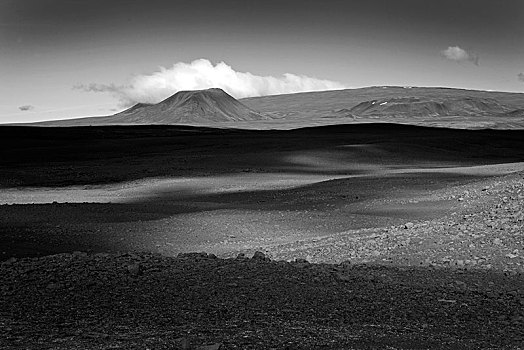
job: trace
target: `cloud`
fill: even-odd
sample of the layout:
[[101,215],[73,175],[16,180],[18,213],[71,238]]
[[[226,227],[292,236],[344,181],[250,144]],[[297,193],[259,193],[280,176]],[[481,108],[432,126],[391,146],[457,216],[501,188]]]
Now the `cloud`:
[[34,106],[30,105],[24,105],[19,107],[18,106],[19,110],[24,111],[29,111],[34,109]]
[[119,86],[112,84],[96,84],[78,85],[73,88],[86,91],[111,93],[119,99],[124,107],[137,103],[157,103],[177,92],[183,90],[196,90],[216,87],[221,88],[236,98],[240,98],[269,95],[312,91],[342,89],[346,86],[338,82],[327,80],[323,80],[311,77],[286,73],[279,77],[267,76],[260,76],[247,72],[238,72],[222,61],[214,66],[208,59],[198,59],[189,63],[179,62],[169,68],[161,67],[156,71],[150,74],[136,75],[125,85]]
[[478,66],[479,64],[479,56],[476,54],[472,54],[463,49],[458,46],[450,46],[445,50],[441,51],[442,56],[449,60],[457,62],[469,62],[474,64]]
[[522,72],[517,75],[517,79],[522,82],[524,82],[524,73]]
[[84,90],[82,91],[93,92],[118,92],[121,88],[113,84],[100,84],[92,83],[90,84],[80,84],[73,86],[73,89]]

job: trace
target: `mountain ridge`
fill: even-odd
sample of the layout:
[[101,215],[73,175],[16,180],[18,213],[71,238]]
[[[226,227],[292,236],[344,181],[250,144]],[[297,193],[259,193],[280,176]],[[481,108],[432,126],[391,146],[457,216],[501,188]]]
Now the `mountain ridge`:
[[177,124],[250,128],[295,128],[304,126],[377,121],[409,123],[438,123],[443,119],[444,126],[459,127],[489,127],[520,128],[524,127],[524,94],[520,93],[498,92],[434,87],[398,87],[376,86],[366,88],[319,91],[245,98],[237,100],[219,88],[200,90],[180,91],[156,104],[139,103],[123,111],[110,116],[96,117],[43,122],[32,124],[46,126],[119,125],[173,125]]

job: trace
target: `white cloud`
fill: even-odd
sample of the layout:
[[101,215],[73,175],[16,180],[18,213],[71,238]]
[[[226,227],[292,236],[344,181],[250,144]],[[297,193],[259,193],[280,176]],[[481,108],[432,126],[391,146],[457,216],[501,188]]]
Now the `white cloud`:
[[470,62],[476,65],[479,65],[479,56],[475,54],[468,53],[467,51],[463,49],[458,46],[450,46],[445,50],[441,51],[441,53],[446,59],[458,62]]
[[34,106],[30,105],[24,105],[19,107],[18,107],[20,111],[29,111],[34,109]]
[[98,84],[78,85],[73,88],[96,92],[109,92],[119,98],[123,105],[131,105],[138,102],[147,103],[157,103],[177,92],[183,90],[196,90],[216,87],[221,88],[236,98],[312,91],[342,89],[346,86],[338,82],[287,73],[280,77],[266,76],[260,76],[247,72],[237,72],[224,62],[213,65],[208,59],[199,59],[188,63],[180,62],[175,64],[170,68],[161,67],[156,71],[150,74],[134,76],[127,85],[121,86]]
[[517,75],[517,79],[522,82],[524,82],[524,73],[522,72]]

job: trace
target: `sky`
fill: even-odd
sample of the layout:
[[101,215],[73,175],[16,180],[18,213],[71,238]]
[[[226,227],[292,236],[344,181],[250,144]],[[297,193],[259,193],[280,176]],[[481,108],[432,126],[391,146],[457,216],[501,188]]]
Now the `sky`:
[[237,98],[294,92],[384,85],[407,86],[440,86],[473,89],[524,92],[524,1],[520,0],[317,0],[246,1],[242,0],[146,0],[0,0],[0,123],[22,122],[113,114],[137,102],[155,103],[180,90],[221,87]]

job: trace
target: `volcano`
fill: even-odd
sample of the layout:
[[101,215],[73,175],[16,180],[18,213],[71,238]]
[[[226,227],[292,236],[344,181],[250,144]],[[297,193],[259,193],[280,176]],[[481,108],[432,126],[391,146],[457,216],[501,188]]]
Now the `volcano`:
[[270,118],[248,107],[221,89],[217,88],[189,91],[181,91],[156,104],[139,103],[126,110],[111,116],[84,118],[51,122],[46,122],[47,125],[73,126],[86,125],[145,125],[158,124],[162,125],[179,124],[193,124],[197,125],[241,121],[264,120]]
[[138,104],[127,110],[117,114],[111,117],[112,120],[117,120],[122,123],[151,124],[198,123],[242,121],[266,119],[263,115],[251,109],[243,104],[221,89],[217,88],[193,91],[180,91],[159,103],[154,105]]
[[524,128],[524,93],[514,93],[431,87],[397,87],[380,86],[364,88],[329,91],[322,91],[254,97],[237,100],[219,88],[190,91],[181,91],[156,104],[139,103],[119,113],[109,116],[38,122],[31,125],[49,126],[126,125],[183,125],[261,129],[269,128],[282,129],[345,123],[386,122],[446,127],[473,128]]

